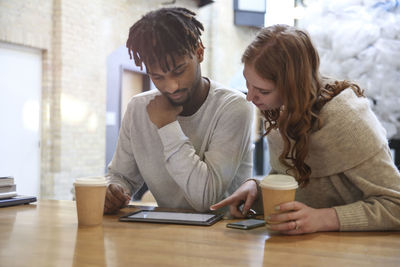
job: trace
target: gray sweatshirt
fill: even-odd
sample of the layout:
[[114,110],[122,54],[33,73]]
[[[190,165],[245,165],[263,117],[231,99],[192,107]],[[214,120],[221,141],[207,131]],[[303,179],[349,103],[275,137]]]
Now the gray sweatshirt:
[[206,100],[194,115],[186,117],[178,116],[177,120],[159,129],[150,121],[146,109],[148,102],[160,93],[156,91],[145,92],[133,97],[130,101],[123,119],[116,150],[112,161],[109,165],[108,183],[116,183],[121,185],[131,194],[140,189],[145,182],[160,207],[191,209],[202,211],[208,210],[209,206],[221,200],[232,193],[251,175],[252,163],[251,135],[252,117],[252,107],[245,99],[244,95],[238,91],[228,89],[210,80],[210,89]]

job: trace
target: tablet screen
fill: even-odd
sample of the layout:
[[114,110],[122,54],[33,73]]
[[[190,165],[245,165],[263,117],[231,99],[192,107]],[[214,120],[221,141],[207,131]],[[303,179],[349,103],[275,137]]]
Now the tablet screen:
[[216,215],[210,214],[204,214],[190,213],[168,212],[145,211],[144,211],[140,211],[142,212],[135,213],[131,215],[127,216],[127,218],[144,219],[165,220],[183,221],[202,222],[206,222],[210,219],[214,217]]

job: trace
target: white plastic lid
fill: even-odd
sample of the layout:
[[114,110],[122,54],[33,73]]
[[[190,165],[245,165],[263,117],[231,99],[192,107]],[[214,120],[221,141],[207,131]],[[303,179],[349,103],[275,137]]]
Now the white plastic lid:
[[106,185],[106,181],[104,177],[84,177],[82,178],[76,178],[74,184],[74,185],[85,186],[104,186]]
[[277,174],[275,175],[269,175],[267,176],[261,181],[260,186],[263,187],[275,190],[289,190],[298,188],[298,184],[294,177],[287,175],[283,175]]

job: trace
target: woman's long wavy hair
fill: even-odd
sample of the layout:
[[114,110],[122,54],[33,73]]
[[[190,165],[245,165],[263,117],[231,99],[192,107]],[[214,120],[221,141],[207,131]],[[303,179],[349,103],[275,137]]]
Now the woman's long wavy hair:
[[319,117],[319,113],[323,106],[335,96],[345,89],[351,87],[358,96],[363,96],[363,92],[358,85],[345,81],[336,81],[327,83],[321,76],[319,72],[319,55],[307,33],[295,27],[284,25],[276,25],[261,29],[254,41],[247,48],[242,57],[242,62],[253,66],[259,76],[275,83],[276,88],[279,92],[283,105],[280,109],[261,111],[265,119],[266,136],[273,129],[278,129],[283,139],[284,148],[279,158],[280,162],[288,167],[287,171],[293,170],[297,181],[303,187],[308,184],[312,169],[304,162],[309,152],[309,134],[321,127],[321,121]]

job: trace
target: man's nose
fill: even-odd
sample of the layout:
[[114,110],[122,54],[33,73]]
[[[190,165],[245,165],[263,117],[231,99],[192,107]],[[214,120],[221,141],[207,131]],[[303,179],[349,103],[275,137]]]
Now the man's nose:
[[179,89],[179,84],[178,80],[174,79],[168,79],[165,85],[165,91],[168,93],[172,94],[177,90]]

